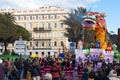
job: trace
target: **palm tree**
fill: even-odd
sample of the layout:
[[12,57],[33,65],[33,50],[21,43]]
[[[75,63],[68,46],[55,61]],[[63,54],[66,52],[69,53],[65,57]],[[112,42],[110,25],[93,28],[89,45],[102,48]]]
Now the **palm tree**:
[[17,23],[15,22],[15,18],[11,13],[7,12],[9,13],[5,13],[2,15],[6,16],[7,19],[10,19],[13,23]]
[[13,37],[16,35],[15,25],[14,24],[11,20],[7,15],[8,14],[0,14],[0,42],[4,43],[5,49],[5,53],[7,51],[7,47],[8,43],[12,42]]
[[79,7],[78,8],[74,10],[70,13],[68,13],[68,17],[65,17],[65,20],[63,20],[63,23],[69,26],[66,28],[65,36],[69,38],[67,39],[69,39],[74,42],[76,42],[76,45],[78,40],[83,40],[85,44],[83,45],[87,47],[90,46],[87,44],[94,43],[95,45],[94,35],[94,31],[90,30],[87,30],[83,28],[82,24],[83,20],[83,16],[84,16],[89,12],[85,9],[87,8]]
[[[66,16],[65,15],[65,20],[63,20],[63,23],[69,26],[66,28],[65,36],[69,38],[69,39],[73,38],[74,39],[78,38],[78,35],[84,34],[83,33],[82,20],[84,15],[85,15],[87,11],[86,12],[86,8],[80,7],[78,7],[78,8],[74,10],[70,13],[68,13],[68,17]],[[79,38],[80,38],[80,37],[79,36]],[[72,41],[73,41],[73,40],[72,39]]]

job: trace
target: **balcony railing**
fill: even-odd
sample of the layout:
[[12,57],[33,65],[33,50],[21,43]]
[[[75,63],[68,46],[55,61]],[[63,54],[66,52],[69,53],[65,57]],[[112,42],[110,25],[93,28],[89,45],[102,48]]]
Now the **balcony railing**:
[[35,28],[32,30],[36,32],[41,31],[51,31],[51,28]]
[[51,40],[51,39],[50,35],[49,37],[44,37],[34,38],[34,40]]
[[41,47],[34,47],[33,50],[51,50],[53,48],[49,47],[47,47],[41,48],[43,47],[39,48]]

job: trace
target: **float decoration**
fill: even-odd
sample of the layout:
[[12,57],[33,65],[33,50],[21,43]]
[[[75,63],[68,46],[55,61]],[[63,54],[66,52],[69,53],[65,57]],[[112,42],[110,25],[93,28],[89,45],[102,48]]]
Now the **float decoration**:
[[104,19],[105,15],[104,13],[94,12],[88,12],[87,15],[86,14],[83,18],[83,27],[86,29],[90,30],[94,30],[94,34],[95,40],[96,41],[100,42],[100,48],[102,49],[106,49],[107,46],[106,37],[107,30],[105,18]]

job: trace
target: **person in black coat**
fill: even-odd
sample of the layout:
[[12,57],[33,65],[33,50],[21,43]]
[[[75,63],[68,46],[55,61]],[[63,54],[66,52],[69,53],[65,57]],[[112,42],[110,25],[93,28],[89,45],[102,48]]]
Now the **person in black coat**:
[[31,68],[31,71],[33,80],[40,80],[41,72],[40,71],[40,67],[37,61],[38,60],[33,60]]
[[98,75],[96,76],[94,80],[108,80],[110,79],[106,76],[108,75],[105,75],[103,71],[101,70],[103,69],[99,69],[98,71]]
[[23,77],[25,80],[27,77],[27,72],[31,70],[30,67],[31,65],[29,59],[28,59],[24,61],[23,64],[24,65],[23,68],[24,68]]

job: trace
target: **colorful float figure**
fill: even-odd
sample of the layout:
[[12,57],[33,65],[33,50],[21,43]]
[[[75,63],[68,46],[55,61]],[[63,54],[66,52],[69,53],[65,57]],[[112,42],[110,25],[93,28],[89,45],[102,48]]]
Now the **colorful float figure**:
[[105,15],[104,13],[94,12],[88,12],[87,15],[86,14],[83,18],[83,27],[86,29],[90,30],[94,30],[94,34],[95,40],[100,42],[100,48],[102,49],[106,49],[107,48],[106,35],[107,31],[105,17],[104,19]]

